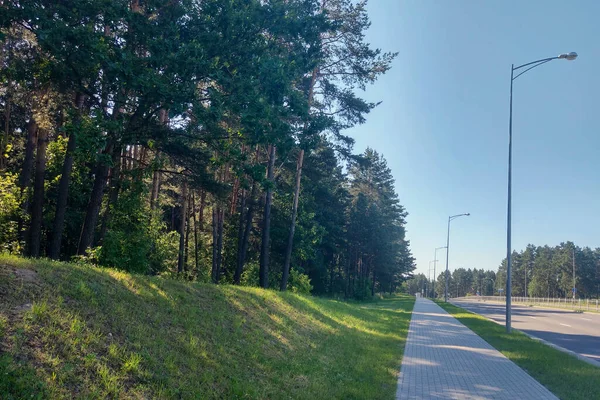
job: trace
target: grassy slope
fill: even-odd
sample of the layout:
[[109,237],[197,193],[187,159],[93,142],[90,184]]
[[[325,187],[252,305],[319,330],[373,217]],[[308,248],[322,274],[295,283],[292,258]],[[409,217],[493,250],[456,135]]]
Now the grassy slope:
[[440,306],[495,348],[526,371],[561,399],[566,400],[584,400],[600,398],[600,369],[533,339],[514,329],[511,334],[507,334],[504,327],[483,317],[448,303],[438,302]]
[[112,270],[45,261],[35,261],[0,255],[0,398],[188,398],[288,398],[393,399],[398,371],[409,323],[413,300],[407,297],[397,297],[372,303],[348,303],[245,287],[217,286],[132,275]]

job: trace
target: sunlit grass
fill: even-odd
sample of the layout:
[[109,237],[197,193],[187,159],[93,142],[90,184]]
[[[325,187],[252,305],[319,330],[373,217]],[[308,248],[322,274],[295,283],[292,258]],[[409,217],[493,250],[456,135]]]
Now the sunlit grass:
[[132,398],[233,399],[237,398],[274,399],[394,399],[397,377],[413,304],[413,298],[399,296],[372,303],[349,303],[247,287],[219,286],[126,274],[120,271],[40,260],[35,261],[0,255],[0,335],[6,355],[0,358],[0,373],[9,378],[11,385],[0,384],[0,398]]
[[453,316],[518,365],[560,398],[564,400],[586,400],[600,398],[600,369],[533,339],[516,330],[509,334],[504,327],[475,314],[448,303],[438,302],[438,304]]

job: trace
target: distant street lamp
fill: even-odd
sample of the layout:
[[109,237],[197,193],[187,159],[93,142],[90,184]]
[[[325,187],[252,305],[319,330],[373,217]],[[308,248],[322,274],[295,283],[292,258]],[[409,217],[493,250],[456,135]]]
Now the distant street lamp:
[[459,214],[451,216],[448,217],[447,241],[446,249],[447,251],[446,261],[445,280],[445,302],[449,301],[448,300],[448,285],[449,273],[448,268],[449,262],[449,242],[450,226],[450,222],[455,219],[464,216],[470,216],[470,213],[462,213],[464,214]]
[[492,296],[494,295],[495,291],[495,279],[491,278],[485,278],[485,281],[491,281],[493,285],[492,290],[493,288],[492,292]]
[[[511,205],[512,201],[511,196],[512,174],[512,110],[513,88],[513,82],[520,76],[532,69],[546,63],[557,59],[574,60],[578,57],[577,53],[573,52],[569,53],[563,53],[558,56],[542,59],[524,64],[516,67],[512,63],[511,68],[510,103],[509,124],[509,140],[508,163],[508,193],[507,216],[507,269],[506,292],[506,328],[507,332],[511,333],[511,268],[512,262],[511,258],[512,254],[511,243]],[[515,75],[515,71],[525,67],[530,67]]]
[[[438,260],[433,260],[429,262],[428,275],[428,286],[431,282],[433,285],[433,290],[435,290],[435,276],[433,282],[431,279],[431,273],[432,269],[431,267],[431,263],[436,263],[434,262]],[[429,291],[431,292],[431,287]],[[429,294],[426,296],[429,297]],[[435,275],[435,271],[434,274]]]
[[[445,246],[441,247],[435,248],[434,253],[434,283],[437,279],[436,272],[437,257],[437,250],[438,250],[446,248],[448,247]],[[435,296],[435,283],[434,285],[434,298]]]

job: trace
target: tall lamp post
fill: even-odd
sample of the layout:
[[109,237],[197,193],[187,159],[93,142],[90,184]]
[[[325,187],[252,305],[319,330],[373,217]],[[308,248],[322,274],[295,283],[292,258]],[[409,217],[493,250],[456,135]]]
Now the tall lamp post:
[[434,277],[434,281],[432,282],[431,279],[431,273],[432,269],[431,267],[431,263],[433,263],[438,260],[433,260],[429,262],[428,275],[428,285],[429,290],[427,296],[428,298],[429,296],[429,292],[431,292],[431,288],[429,286],[431,283],[433,283],[433,289],[435,289],[435,275]]
[[449,273],[448,269],[449,261],[448,259],[449,255],[449,242],[450,226],[450,222],[455,219],[464,216],[470,216],[470,213],[462,213],[464,214],[459,214],[451,216],[448,217],[447,241],[446,249],[447,251],[446,259],[445,280],[445,302],[449,301],[448,300],[448,285]]
[[442,246],[442,247],[435,248],[434,253],[434,288],[433,286],[434,292],[434,298],[435,296],[435,282],[437,279],[436,272],[437,256],[437,250],[444,249],[446,248],[446,246]]
[[[512,161],[512,116],[513,82],[520,76],[532,69],[546,63],[557,59],[574,60],[578,57],[576,52],[561,54],[558,56],[542,59],[524,64],[516,67],[512,63],[511,68],[510,101],[509,126],[509,140],[508,163],[508,193],[507,216],[507,261],[506,298],[506,329],[509,334],[511,331],[511,267],[512,263],[511,236],[511,207]],[[526,67],[527,68],[515,75],[514,72]]]
[[491,278],[485,278],[484,282],[491,281],[493,285],[492,290],[492,295],[493,297],[496,291],[495,288],[495,279]]

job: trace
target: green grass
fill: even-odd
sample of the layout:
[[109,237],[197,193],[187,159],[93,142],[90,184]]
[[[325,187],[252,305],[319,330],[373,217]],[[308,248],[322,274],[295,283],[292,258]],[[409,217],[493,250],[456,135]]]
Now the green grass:
[[600,390],[600,368],[593,366],[570,355],[555,349],[529,337],[515,329],[511,334],[507,334],[504,327],[483,317],[448,303],[436,302],[445,310],[499,351],[514,362],[561,399],[566,400],[586,400],[599,398]]
[[368,303],[350,303],[247,287],[219,286],[128,274],[116,270],[0,255],[0,399],[44,398],[221,399],[309,399],[322,398],[353,399],[393,399],[413,303],[413,298],[399,296]]

